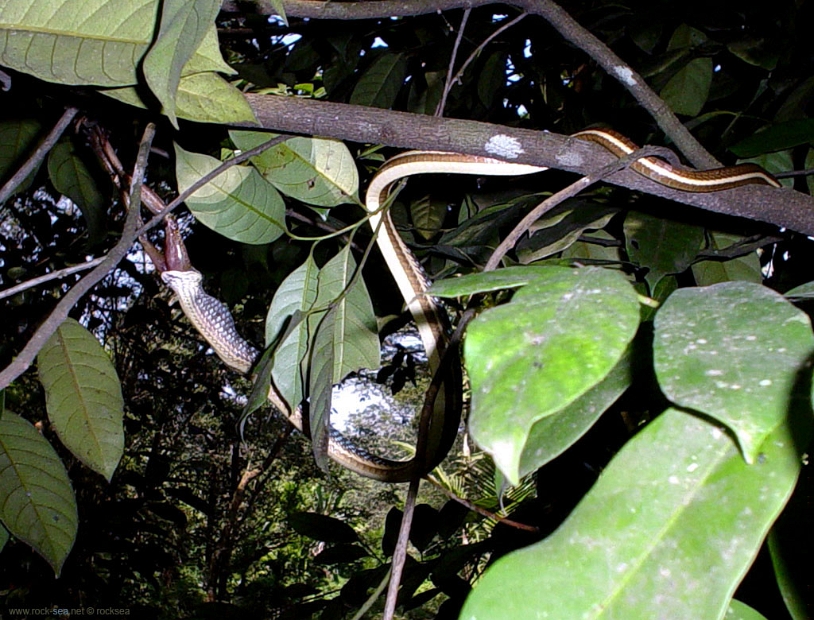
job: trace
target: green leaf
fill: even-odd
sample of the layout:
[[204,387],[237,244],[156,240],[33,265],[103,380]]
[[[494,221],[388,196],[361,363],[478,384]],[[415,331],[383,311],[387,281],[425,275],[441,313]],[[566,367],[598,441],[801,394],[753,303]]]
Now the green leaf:
[[226,75],[234,75],[238,72],[227,64],[222,55],[220,49],[216,24],[211,22],[205,31],[203,39],[198,47],[194,52],[192,56],[183,67],[180,77],[185,77],[200,73],[222,73]]
[[631,383],[631,369],[629,355],[625,355],[608,375],[599,383],[554,415],[544,418],[532,425],[520,459],[518,476],[522,477],[535,471],[561,454],[570,447],[590,429],[604,412],[618,399]]
[[67,319],[47,342],[38,356],[39,377],[45,391],[49,419],[60,440],[82,463],[110,480],[122,456],[124,443],[123,424],[124,405],[118,376],[107,354],[93,335],[73,319]]
[[30,74],[47,81],[66,84],[114,87],[137,84],[137,67],[152,39],[158,5],[157,0],[125,0],[114,2],[107,0],[7,0],[0,4],[0,63],[19,71]]
[[[759,284],[763,279],[760,262],[757,252],[754,252],[728,260],[705,260],[693,264],[691,268],[697,286],[707,286],[721,282],[738,280],[752,282]],[[742,241],[742,237],[725,233],[711,232],[709,236],[710,240],[709,250],[724,250],[736,243]]]
[[581,235],[582,240],[577,241],[564,250],[561,256],[562,259],[569,259],[578,264],[590,264],[621,263],[623,259],[621,249],[614,236],[602,230]]
[[341,544],[335,546],[329,547],[320,552],[314,557],[314,561],[317,565],[348,564],[363,558],[371,556],[367,551],[358,545],[354,544]]
[[506,50],[500,50],[491,54],[485,61],[477,79],[477,94],[481,102],[486,108],[490,108],[493,104],[495,95],[501,92],[506,83],[506,71],[508,56]]
[[332,398],[333,384],[332,375],[336,362],[337,344],[334,339],[339,318],[337,308],[334,306],[324,313],[314,328],[314,335],[309,376],[309,409],[310,419],[309,426],[311,434],[312,450],[316,464],[324,471],[328,471],[328,443],[330,435],[330,417],[332,406]]
[[654,362],[658,381],[663,392],[674,404],[699,411],[720,421],[736,434],[748,463],[754,462],[765,447],[766,438],[785,420],[796,385],[814,350],[814,338],[808,317],[775,292],[765,287],[743,282],[727,282],[703,288],[687,288],[673,292],[655,317]]
[[345,522],[329,516],[311,512],[295,512],[289,516],[288,523],[297,533],[319,541],[334,543],[355,543],[360,539],[355,531]]
[[521,263],[527,264],[541,260],[566,249],[579,239],[586,230],[602,229],[619,210],[618,208],[587,206],[578,201],[574,209],[575,203],[571,202],[562,210],[553,213],[535,223],[531,230],[531,236],[519,243],[517,247],[517,255]]
[[[270,346],[280,334],[286,322],[297,312],[308,312],[314,307],[317,297],[319,270],[311,255],[305,263],[293,271],[281,284],[276,291],[268,312],[266,322],[266,347]],[[292,410],[304,399],[304,365],[310,341],[307,319],[295,327],[291,334],[283,340],[275,352],[272,371],[272,380],[277,390]]]
[[[251,160],[263,177],[283,193],[307,204],[328,207],[351,202],[358,191],[359,183],[358,171],[350,151],[342,142],[326,139],[292,138],[265,151]],[[248,131],[232,130],[229,136],[238,148],[245,151],[256,147],[273,138],[275,134]]]
[[[356,270],[356,263],[348,245],[321,269],[318,276],[318,294],[315,306],[320,309],[334,303],[336,315],[332,329],[333,333],[332,341],[334,362],[331,383],[339,382],[348,374],[363,368],[378,368],[380,364],[380,349],[376,319],[368,292],[361,277],[349,287],[351,280]],[[311,316],[312,325],[321,319],[317,316]],[[319,356],[322,351],[315,349],[312,355]],[[339,298],[347,287],[347,292]]]
[[392,108],[399,92],[404,83],[407,69],[407,61],[403,54],[383,53],[360,78],[350,97],[351,104],[388,109]]
[[78,526],[78,516],[75,498],[65,467],[52,447],[30,423],[9,411],[5,411],[0,418],[0,519],[11,534],[29,545],[48,561],[58,577],[75,540]]
[[499,269],[494,271],[471,274],[459,277],[436,281],[431,286],[427,294],[436,297],[451,298],[524,286],[547,276],[552,268],[545,266],[515,266]]
[[82,212],[88,228],[89,243],[94,244],[102,239],[105,233],[105,198],[100,191],[90,171],[85,164],[84,160],[78,155],[71,141],[60,141],[51,151],[48,156],[48,164],[49,178],[56,189],[74,202]]
[[[25,161],[25,157],[34,149],[41,127],[40,123],[33,119],[23,119],[21,120],[9,120],[0,122],[0,183],[3,183],[16,172],[17,168]],[[17,192],[23,191],[30,185],[33,174],[16,188]]]
[[[588,494],[556,532],[543,541],[503,557],[490,567],[466,602],[460,618],[464,620],[485,620],[511,618],[690,618],[723,619],[732,593],[754,558],[768,530],[793,489],[801,463],[794,443],[805,438],[791,438],[785,424],[778,427],[764,446],[764,457],[758,465],[745,464],[730,436],[715,425],[690,414],[670,408],[637,434],[615,457]],[[521,587],[524,596],[506,596],[507,589]]]
[[199,73],[193,75],[182,77],[179,86],[177,96],[177,113],[179,117],[200,122],[223,124],[228,123],[246,123],[259,124],[252,109],[241,92],[233,85],[214,73]]
[[425,196],[411,203],[410,208],[410,212],[414,230],[423,239],[428,241],[435,237],[442,227],[447,214],[447,202],[443,200],[433,200],[429,196]]
[[749,606],[739,601],[733,599],[730,603],[725,616],[726,620],[766,620],[765,616],[764,616]]
[[[282,199],[274,188],[263,180],[254,168],[243,166],[233,166],[196,191],[186,202],[194,216],[206,226],[235,241],[255,245],[269,243],[280,237],[285,231],[285,207]],[[183,192],[195,182],[222,164],[216,159],[205,155],[188,152],[176,145],[176,172],[179,190]]]
[[704,240],[703,228],[651,216],[637,212],[630,212],[625,219],[624,227],[627,252],[631,261],[648,270],[645,277],[651,292],[665,275],[681,273],[686,270],[696,256]]
[[284,8],[284,4],[283,0],[270,0],[271,5],[277,15],[282,19],[283,23],[286,27],[289,25],[286,14]]
[[146,81],[153,93],[162,104],[163,110],[174,126],[178,128],[176,113],[176,94],[179,86],[182,70],[202,41],[208,30],[214,27],[214,21],[220,9],[220,0],[164,0],[161,4],[161,15],[158,35],[150,50],[144,58],[143,69]]
[[696,116],[701,112],[708,98],[713,74],[713,63],[711,58],[698,58],[691,61],[673,77],[669,81],[661,91],[660,95],[675,113],[690,116]]
[[605,379],[618,363],[637,330],[639,319],[639,304],[634,290],[620,273],[598,268],[574,269],[549,267],[540,279],[518,291],[511,303],[483,312],[469,327],[464,349],[467,367],[472,385],[472,402],[469,423],[472,437],[492,457],[502,472],[513,485],[520,481],[519,464],[530,433],[537,422],[558,413]]
[[812,281],[793,288],[785,293],[785,298],[796,300],[805,300],[814,299],[814,281]]
[[730,151],[740,158],[747,158],[769,152],[788,149],[814,141],[814,119],[796,119],[776,124],[752,135],[731,147]]
[[320,312],[309,316],[309,332],[315,335],[310,357],[309,390],[313,402],[310,410],[312,438],[317,463],[324,468],[327,463],[327,447],[332,385],[340,381],[351,372],[364,368],[378,368],[380,364],[380,349],[376,320],[369,295],[361,277],[351,284],[357,266],[348,245],[321,269],[318,275],[318,294],[315,306],[320,309],[330,307],[327,313]]
[[[712,59],[707,57],[692,59],[672,77],[660,92],[661,96],[675,113],[697,117],[707,100],[712,81],[713,69]],[[681,52],[686,49],[694,56],[693,49],[705,43],[707,39],[703,32],[682,23],[674,32],[668,46],[668,52]]]
[[[182,77],[179,86],[176,103],[176,112],[178,117],[189,120],[207,123],[223,123],[240,122],[257,124],[256,117],[242,93],[231,84],[215,73],[197,73],[192,75]],[[102,90],[102,94],[127,104],[146,109],[148,107],[141,98],[136,88],[126,86],[125,88]]]

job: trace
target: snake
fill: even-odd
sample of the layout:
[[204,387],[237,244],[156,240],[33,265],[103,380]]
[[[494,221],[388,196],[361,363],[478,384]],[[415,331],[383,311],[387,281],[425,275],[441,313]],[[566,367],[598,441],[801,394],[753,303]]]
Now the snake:
[[[427,293],[430,283],[421,265],[401,237],[385,206],[393,185],[412,175],[440,173],[486,176],[518,176],[544,171],[545,167],[503,161],[495,158],[440,151],[409,151],[394,156],[384,163],[369,184],[364,204],[370,225],[376,234],[376,243],[416,325],[426,353],[431,376],[438,372],[449,344],[450,326],[446,311]],[[463,380],[460,357],[453,353],[451,363],[444,365],[443,383],[433,405],[425,453],[403,461],[387,459],[371,453],[352,442],[332,426],[329,430],[327,453],[330,458],[344,467],[363,476],[384,482],[409,482],[414,476],[429,473],[445,458],[457,435],[461,417]],[[228,306],[204,292],[201,272],[191,267],[176,226],[167,225],[167,268],[160,277],[174,292],[183,313],[226,365],[239,372],[249,374],[259,357],[259,351],[238,334]],[[679,190],[694,192],[720,191],[748,184],[759,184],[780,187],[780,182],[756,164],[743,164],[703,171],[674,166],[656,157],[644,157],[629,166],[638,173],[660,184]],[[639,148],[623,135],[608,129],[587,129],[571,136],[598,144],[617,157],[625,157]],[[267,397],[299,431],[306,432],[301,406],[289,407],[271,384]]]

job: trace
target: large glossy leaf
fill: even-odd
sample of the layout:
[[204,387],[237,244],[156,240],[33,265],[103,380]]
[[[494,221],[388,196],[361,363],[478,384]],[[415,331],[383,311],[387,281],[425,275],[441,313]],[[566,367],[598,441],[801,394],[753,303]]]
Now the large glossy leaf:
[[49,178],[57,190],[71,199],[81,210],[87,224],[90,243],[98,242],[104,236],[105,199],[81,156],[77,154],[72,143],[68,141],[62,141],[57,144],[48,155],[48,164]]
[[533,426],[542,419],[557,414],[602,381],[618,363],[636,332],[639,321],[639,306],[637,296],[622,274],[602,269],[547,268],[546,274],[516,293],[511,303],[484,312],[470,325],[464,348],[466,364],[472,385],[470,432],[478,444],[492,456],[504,475],[515,485],[520,479],[519,464]]
[[[805,437],[792,437],[786,425],[778,427],[763,447],[764,457],[754,467],[745,463],[730,436],[715,424],[671,408],[653,421],[623,448],[580,504],[558,530],[542,542],[501,558],[489,569],[464,606],[460,619],[546,618],[616,619],[627,618],[686,618],[721,619],[725,615],[732,593],[754,558],[768,530],[793,489],[801,463],[795,441],[806,441]],[[507,590],[522,584],[524,596],[506,596]]]
[[702,288],[684,289],[674,292],[655,317],[654,360],[657,377],[663,393],[675,404],[702,412],[730,427],[737,437],[747,461],[754,462],[763,448],[766,437],[782,424],[792,403],[793,389],[799,382],[814,351],[814,339],[808,317],[778,294],[765,287],[744,282],[729,282]]
[[110,480],[123,453],[123,402],[120,383],[114,367],[107,354],[92,334],[74,320],[68,318],[47,342],[38,356],[39,376],[45,391],[49,419],[63,444],[81,461]]
[[64,466],[53,448],[29,422],[8,411],[4,411],[0,419],[0,519],[12,535],[28,544],[47,560],[58,576],[75,540],[78,526],[78,516],[75,498]]
[[161,4],[161,15],[158,35],[143,63],[144,76],[151,90],[162,104],[165,113],[177,128],[176,107],[176,96],[183,69],[214,24],[214,20],[220,9],[220,0],[164,0]]
[[[285,232],[285,206],[277,191],[261,177],[254,168],[243,166],[233,166],[199,189],[187,200],[187,204],[195,217],[208,227],[225,236],[236,241],[252,244],[271,243]],[[215,169],[221,164],[217,159],[204,155],[185,151],[176,145],[176,172],[179,190],[183,191],[203,176]]]
[[156,0],[6,0],[0,4],[0,63],[17,70],[51,82],[112,87],[137,84],[137,66],[152,38],[158,4]]
[[336,362],[337,344],[334,339],[340,316],[337,307],[331,307],[314,326],[314,336],[309,377],[309,406],[312,449],[316,464],[327,472],[328,464],[328,444],[330,433],[330,416],[332,408],[332,372]]
[[[349,246],[346,246],[320,270],[318,281],[318,294],[316,307],[321,308],[333,303],[337,315],[333,330],[334,365],[331,377],[332,382],[340,382],[348,373],[364,368],[377,368],[380,364],[380,348],[376,320],[369,294],[362,278],[351,283],[357,266]],[[321,352],[315,349],[313,353],[314,357],[319,356]],[[313,317],[311,321],[317,321],[318,317]]]
[[[341,142],[334,140],[312,138],[292,138],[265,151],[251,160],[263,177],[283,193],[307,204],[322,207],[332,207],[340,204],[352,202],[358,191],[359,183],[358,171],[349,149]],[[242,150],[248,150],[264,143],[273,138],[275,134],[234,130],[229,133],[233,143]]]

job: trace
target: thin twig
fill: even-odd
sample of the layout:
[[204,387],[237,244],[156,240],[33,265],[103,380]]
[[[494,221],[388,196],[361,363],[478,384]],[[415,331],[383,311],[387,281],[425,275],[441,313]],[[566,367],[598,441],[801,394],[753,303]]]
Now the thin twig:
[[421,479],[420,471],[416,470],[412,480],[411,479],[405,502],[398,539],[392,558],[392,572],[390,577],[382,620],[390,620],[394,617],[401,577],[406,559],[409,540],[409,534],[415,509],[416,501]]
[[78,108],[74,107],[67,107],[59,120],[46,137],[28,159],[8,181],[0,190],[0,204],[4,203],[13,193],[17,188],[41,163],[47,154],[54,146],[70,123],[78,112]]
[[520,15],[502,25],[501,27],[497,29],[490,35],[479,45],[475,49],[466,60],[451,81],[450,84],[458,82],[467,68],[478,56],[483,49],[487,45],[504,31],[510,28],[519,22],[527,16],[529,12],[523,11]]
[[0,292],[0,300],[13,296],[28,289],[36,287],[47,282],[65,277],[72,274],[90,269],[100,264],[105,258],[99,257],[84,263],[65,268],[33,278],[27,281],[11,287]]
[[458,51],[465,29],[468,19],[471,13],[471,8],[467,7],[464,11],[456,38],[454,43],[453,48],[448,66],[447,73],[441,97],[435,111],[434,116],[439,117],[443,117],[443,111],[446,105],[447,98],[455,80],[453,79],[452,74],[457,56]]
[[392,571],[392,566],[387,572],[376,589],[353,617],[352,620],[361,620],[369,610],[390,582]]
[[814,168],[808,168],[810,169],[799,170],[795,170],[777,173],[772,174],[778,179],[788,178],[792,178],[800,176],[809,176],[814,175]]

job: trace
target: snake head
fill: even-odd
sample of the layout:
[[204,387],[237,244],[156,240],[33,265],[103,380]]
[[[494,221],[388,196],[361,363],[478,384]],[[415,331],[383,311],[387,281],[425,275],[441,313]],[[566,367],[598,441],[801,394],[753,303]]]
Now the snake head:
[[165,249],[164,253],[167,270],[179,272],[191,271],[192,267],[185,246],[176,221],[169,215],[165,221]]

